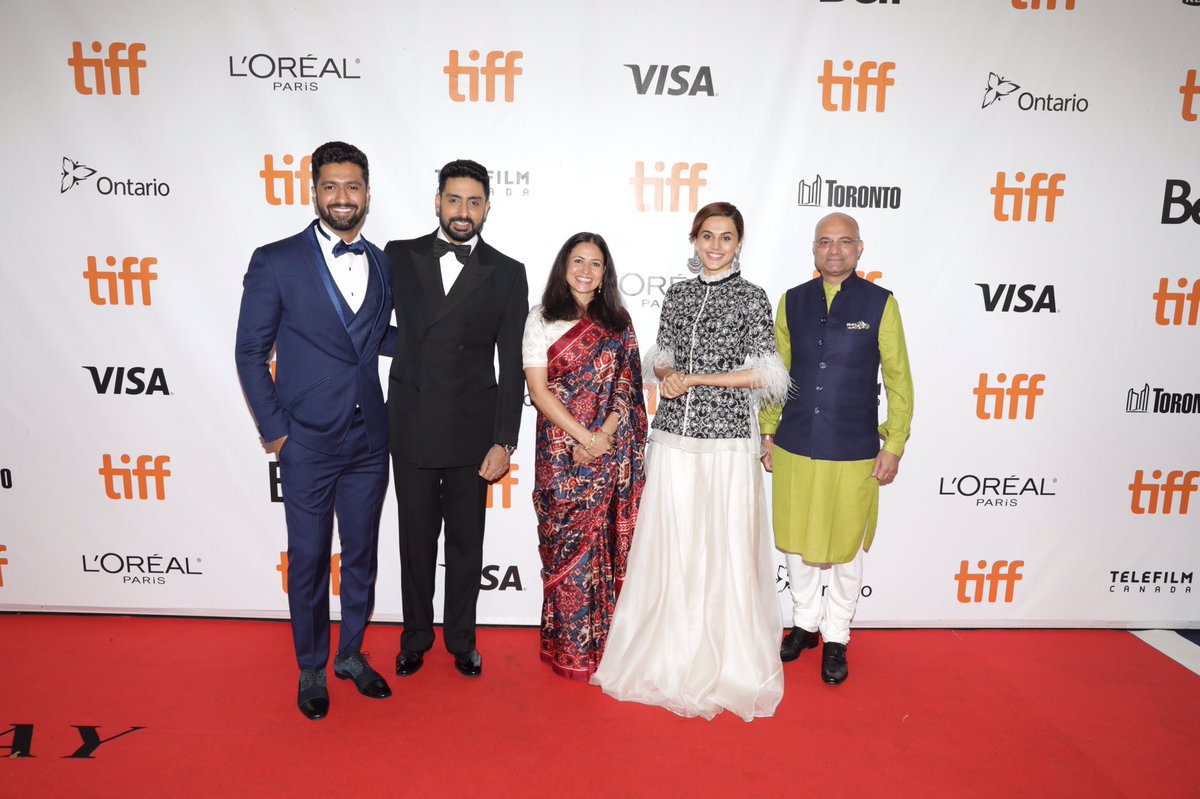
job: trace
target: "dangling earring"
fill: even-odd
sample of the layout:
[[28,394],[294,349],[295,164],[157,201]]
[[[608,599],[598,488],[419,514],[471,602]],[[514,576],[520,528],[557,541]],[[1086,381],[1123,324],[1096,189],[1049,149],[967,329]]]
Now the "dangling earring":
[[740,253],[735,253],[732,263],[732,267],[734,271],[740,270]]
[[598,285],[596,289],[596,293],[597,295],[602,294],[602,289],[603,287],[601,283],[600,285]]
[[694,255],[687,260],[687,268],[694,274],[698,274],[702,269],[702,264],[697,250],[694,250]]

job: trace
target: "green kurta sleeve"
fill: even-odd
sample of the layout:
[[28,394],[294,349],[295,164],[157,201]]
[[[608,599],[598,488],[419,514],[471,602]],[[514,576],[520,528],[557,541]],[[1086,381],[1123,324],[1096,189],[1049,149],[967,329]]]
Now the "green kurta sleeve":
[[912,416],[914,391],[907,349],[898,305],[894,296],[889,296],[880,324],[879,343],[883,379],[888,401],[888,417],[879,428],[879,434],[884,438],[883,449],[899,457],[903,455],[905,444],[909,435]]
[[[786,297],[786,292],[779,301],[774,323],[774,333],[777,351],[785,369],[790,371],[791,361],[790,333],[787,326],[786,309],[785,303]],[[759,411],[759,423],[762,434],[774,434],[777,430],[782,413],[782,405],[764,405]]]

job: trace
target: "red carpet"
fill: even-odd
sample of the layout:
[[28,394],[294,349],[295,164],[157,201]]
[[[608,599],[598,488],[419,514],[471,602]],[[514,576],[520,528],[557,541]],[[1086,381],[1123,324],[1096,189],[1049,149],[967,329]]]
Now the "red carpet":
[[[483,629],[478,638],[486,669],[478,681],[460,677],[443,651],[432,651],[419,675],[404,680],[390,675],[399,628],[374,626],[366,646],[396,692],[388,701],[367,700],[331,675],[332,710],[326,721],[308,722],[295,710],[295,670],[286,623],[144,618],[0,616],[0,797],[483,796],[823,796],[1200,796],[1200,677],[1122,631],[860,631],[849,650],[851,679],[830,688],[819,681],[819,648],[786,667],[787,691],[776,716],[748,724],[725,713],[712,722],[681,719],[662,709],[615,702],[590,686],[556,677],[537,657],[535,629]],[[23,739],[34,757],[9,757]]]

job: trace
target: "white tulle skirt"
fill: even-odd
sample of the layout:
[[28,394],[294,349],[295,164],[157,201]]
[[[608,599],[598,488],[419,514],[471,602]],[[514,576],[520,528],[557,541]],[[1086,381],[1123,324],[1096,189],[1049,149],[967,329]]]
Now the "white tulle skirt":
[[624,581],[602,660],[591,681],[616,699],[662,706],[680,715],[710,719],[725,709],[747,720],[772,714],[782,697],[784,682],[779,654],[781,619],[776,592],[772,540],[756,440],[699,440],[653,430],[647,447],[646,482]]

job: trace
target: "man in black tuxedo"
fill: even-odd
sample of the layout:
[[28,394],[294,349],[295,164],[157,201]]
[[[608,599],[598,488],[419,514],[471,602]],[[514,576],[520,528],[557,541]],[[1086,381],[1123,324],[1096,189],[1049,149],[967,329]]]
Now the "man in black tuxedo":
[[423,654],[433,646],[433,608],[439,535],[445,522],[445,563],[444,642],[459,672],[470,677],[481,675],[482,663],[475,641],[476,603],[480,587],[487,485],[508,473],[510,456],[516,447],[524,395],[521,344],[528,307],[528,288],[524,266],[488,245],[479,235],[490,209],[488,172],[477,162],[458,159],[441,168],[435,206],[440,228],[418,239],[390,242],[385,249],[393,270],[393,294],[400,338],[390,372],[388,401],[391,451],[398,507],[404,628],[395,673],[409,677],[423,666]]

